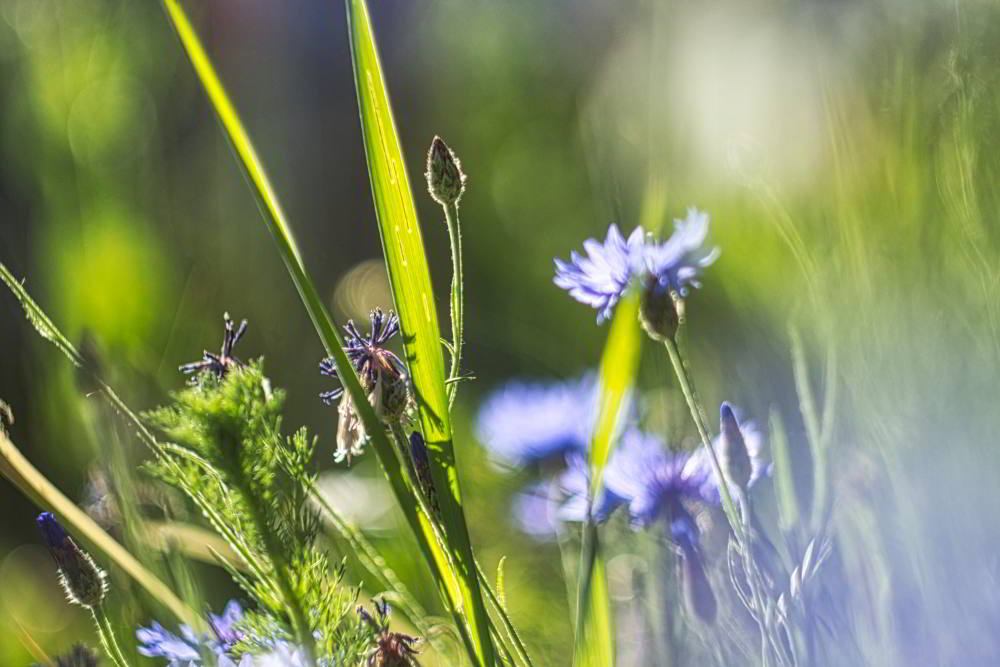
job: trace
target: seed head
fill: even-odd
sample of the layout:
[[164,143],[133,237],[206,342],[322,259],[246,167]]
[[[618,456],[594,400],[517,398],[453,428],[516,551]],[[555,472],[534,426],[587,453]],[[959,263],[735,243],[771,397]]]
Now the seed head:
[[60,524],[53,514],[45,512],[38,516],[37,523],[46,546],[56,563],[59,571],[60,579],[69,601],[89,609],[99,606],[104,599],[107,589],[106,575],[95,563],[91,556],[77,545]]
[[246,332],[248,325],[247,320],[243,319],[237,328],[228,313],[224,313],[224,339],[219,355],[204,351],[202,360],[181,365],[179,369],[182,373],[193,376],[192,382],[197,383],[197,376],[204,371],[208,371],[220,380],[226,375],[231,368],[239,367],[243,365],[241,361],[233,355],[234,347]]
[[374,599],[375,616],[371,615],[361,606],[357,607],[357,612],[362,622],[369,626],[373,632],[375,645],[369,654],[366,663],[367,667],[413,667],[419,665],[416,659],[417,652],[415,645],[419,642],[419,638],[389,630],[389,619],[391,610],[386,600]]
[[427,169],[425,174],[430,195],[435,201],[444,206],[458,203],[465,190],[466,175],[462,171],[459,159],[440,137],[435,136],[427,155]]

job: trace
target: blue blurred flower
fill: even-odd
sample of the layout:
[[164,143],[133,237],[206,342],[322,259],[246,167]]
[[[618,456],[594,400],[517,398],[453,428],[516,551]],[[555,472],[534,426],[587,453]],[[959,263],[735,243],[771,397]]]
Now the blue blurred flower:
[[645,238],[641,227],[637,227],[626,241],[616,225],[612,224],[603,243],[595,239],[587,239],[583,245],[587,255],[583,256],[573,250],[570,256],[570,262],[555,259],[556,273],[554,281],[556,285],[568,291],[573,298],[598,310],[598,324],[610,317],[614,307],[625,292],[640,265]]
[[609,492],[621,498],[627,503],[630,521],[635,528],[645,528],[662,516],[671,524],[672,531],[683,537],[696,536],[696,530],[684,506],[685,502],[703,499],[702,493],[707,477],[707,470],[698,458],[685,452],[669,452],[660,438],[635,430],[630,430],[624,435],[620,444],[614,452],[604,473],[604,482]]
[[573,298],[598,310],[598,324],[609,318],[616,304],[634,281],[641,280],[663,293],[674,291],[685,297],[689,286],[699,287],[698,277],[703,269],[712,264],[718,256],[718,249],[705,246],[710,216],[691,207],[684,220],[675,220],[675,229],[671,237],[661,243],[646,237],[641,227],[637,227],[626,240],[616,225],[612,224],[603,243],[593,238],[584,242],[585,256],[572,251],[569,262],[555,259],[556,271],[555,284],[568,291]]
[[142,656],[167,658],[167,667],[193,667],[203,664],[203,653],[216,656],[218,667],[248,667],[255,664],[249,654],[242,656],[238,662],[229,655],[229,651],[242,638],[242,634],[236,627],[243,617],[243,610],[239,603],[234,600],[229,602],[221,615],[209,614],[210,633],[197,634],[187,625],[179,626],[180,636],[168,631],[159,623],[154,621],[150,627],[142,627],[135,633],[140,644],[138,651]]
[[553,540],[560,534],[564,523],[578,523],[586,520],[589,509],[594,520],[600,522],[606,520],[623,499],[606,489],[602,489],[593,508],[589,508],[589,464],[584,455],[580,453],[567,455],[567,466],[561,473],[548,480],[534,483],[515,497],[514,519],[520,529],[525,533],[539,540]]
[[643,267],[646,274],[655,281],[657,288],[665,292],[675,291],[682,296],[687,296],[688,286],[699,287],[698,277],[703,269],[712,264],[717,258],[719,254],[718,248],[705,246],[709,223],[709,215],[693,207],[688,209],[686,219],[674,221],[675,232],[663,243],[647,243],[643,248]]
[[546,383],[511,382],[490,396],[480,408],[476,427],[478,439],[489,449],[496,459],[509,465],[522,466],[560,456],[573,451],[584,451],[588,445],[596,413],[597,390],[594,376],[589,374],[580,379],[566,382]]

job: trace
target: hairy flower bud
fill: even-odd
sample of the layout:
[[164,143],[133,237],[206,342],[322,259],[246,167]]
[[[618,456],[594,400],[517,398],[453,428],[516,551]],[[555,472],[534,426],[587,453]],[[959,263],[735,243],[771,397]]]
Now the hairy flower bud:
[[649,277],[644,286],[641,298],[639,319],[644,329],[652,339],[661,342],[674,338],[678,328],[683,310],[683,302],[678,295],[660,285],[654,277]]
[[38,516],[37,523],[45,543],[59,570],[60,581],[66,592],[69,601],[87,608],[93,608],[99,606],[103,600],[107,590],[106,575],[95,563],[91,556],[77,545],[60,524],[53,514],[45,512]]
[[720,409],[720,420],[721,440],[720,463],[724,473],[728,480],[742,491],[747,490],[752,474],[752,464],[744,438],[737,420],[731,406],[728,402],[724,402]]
[[465,190],[466,177],[461,168],[461,163],[454,153],[441,138],[436,136],[433,140],[427,156],[426,178],[429,192],[432,198],[443,206],[457,204]]
[[436,491],[431,474],[430,464],[426,445],[420,432],[414,431],[409,438],[411,456],[418,482],[432,509],[436,514],[440,512]]

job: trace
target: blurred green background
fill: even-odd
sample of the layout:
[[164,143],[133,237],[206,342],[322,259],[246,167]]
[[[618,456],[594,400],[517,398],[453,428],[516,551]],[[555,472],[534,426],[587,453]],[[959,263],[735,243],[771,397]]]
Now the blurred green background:
[[[454,147],[470,179],[461,207],[465,241],[467,368],[477,378],[459,393],[457,449],[475,542],[489,573],[506,554],[507,600],[541,664],[569,664],[570,626],[559,549],[521,537],[510,523],[507,499],[531,474],[497,472],[473,438],[474,411],[485,393],[509,377],[566,378],[596,366],[606,329],[594,325],[594,313],[552,286],[553,262],[614,221],[630,231],[649,197],[662,202],[665,221],[694,204],[712,213],[712,238],[723,254],[689,304],[691,359],[707,405],[732,399],[761,422],[773,408],[786,420],[797,468],[809,469],[789,356],[789,325],[801,330],[819,397],[825,358],[835,354],[836,435],[829,459],[839,571],[849,583],[844,597],[863,664],[997,665],[1000,610],[998,404],[1000,384],[1000,4],[989,1],[803,0],[797,1],[371,0],[372,13],[413,183],[422,184],[422,155],[436,133]],[[134,408],[154,407],[183,382],[175,367],[220,344],[222,312],[251,321],[242,355],[264,354],[274,383],[288,389],[287,426],[305,424],[322,439],[320,466],[331,471],[335,413],[316,398],[329,384],[315,368],[322,351],[217,124],[156,2],[1,0],[0,15],[0,256],[73,339],[92,339],[111,378]],[[391,306],[364,163],[342,5],[334,0],[211,0],[190,8],[275,184],[310,268],[338,320],[363,319],[371,306]],[[68,496],[85,501],[90,480],[116,450],[131,468],[143,450],[80,393],[68,364],[33,334],[12,298],[0,294],[0,395],[15,411],[12,439]],[[39,649],[53,653],[90,634],[85,617],[65,605],[31,526],[36,510],[6,483],[0,485],[0,665],[25,665]],[[642,363],[642,386],[665,406],[653,420],[674,443],[691,436],[661,351],[650,346]],[[437,205],[417,192],[440,308],[446,308],[450,266],[446,231]],[[423,576],[406,543],[394,539],[392,518],[364,516],[404,574]],[[197,588],[216,609],[234,592],[223,572],[199,566]],[[619,636],[624,664],[651,664],[648,631]],[[156,609],[140,598],[119,612],[126,622],[145,622]],[[612,569],[613,596],[627,612],[636,593]],[[382,493],[376,485],[349,494],[367,506]],[[374,462],[365,459],[351,473],[377,480]],[[422,596],[433,607],[433,589],[424,581]]]

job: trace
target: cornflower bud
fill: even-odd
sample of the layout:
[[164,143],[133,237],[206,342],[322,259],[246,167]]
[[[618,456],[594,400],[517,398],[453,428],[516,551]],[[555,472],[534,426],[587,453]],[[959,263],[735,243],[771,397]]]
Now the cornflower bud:
[[752,464],[744,438],[731,406],[728,402],[723,402],[720,409],[720,420],[721,440],[720,463],[724,473],[728,480],[742,491],[747,490],[752,474]]
[[427,156],[426,178],[429,192],[432,198],[443,206],[457,204],[465,190],[466,175],[462,171],[459,159],[440,137],[435,136],[433,140]]
[[89,609],[97,607],[103,602],[107,589],[106,575],[96,564],[90,555],[78,546],[74,540],[69,536],[53,514],[44,511],[36,520],[44,541],[58,568],[61,582],[69,601]]
[[649,336],[655,341],[662,342],[673,339],[677,332],[683,311],[683,301],[677,293],[660,285],[654,275],[646,278],[641,297],[639,318],[642,326]]

